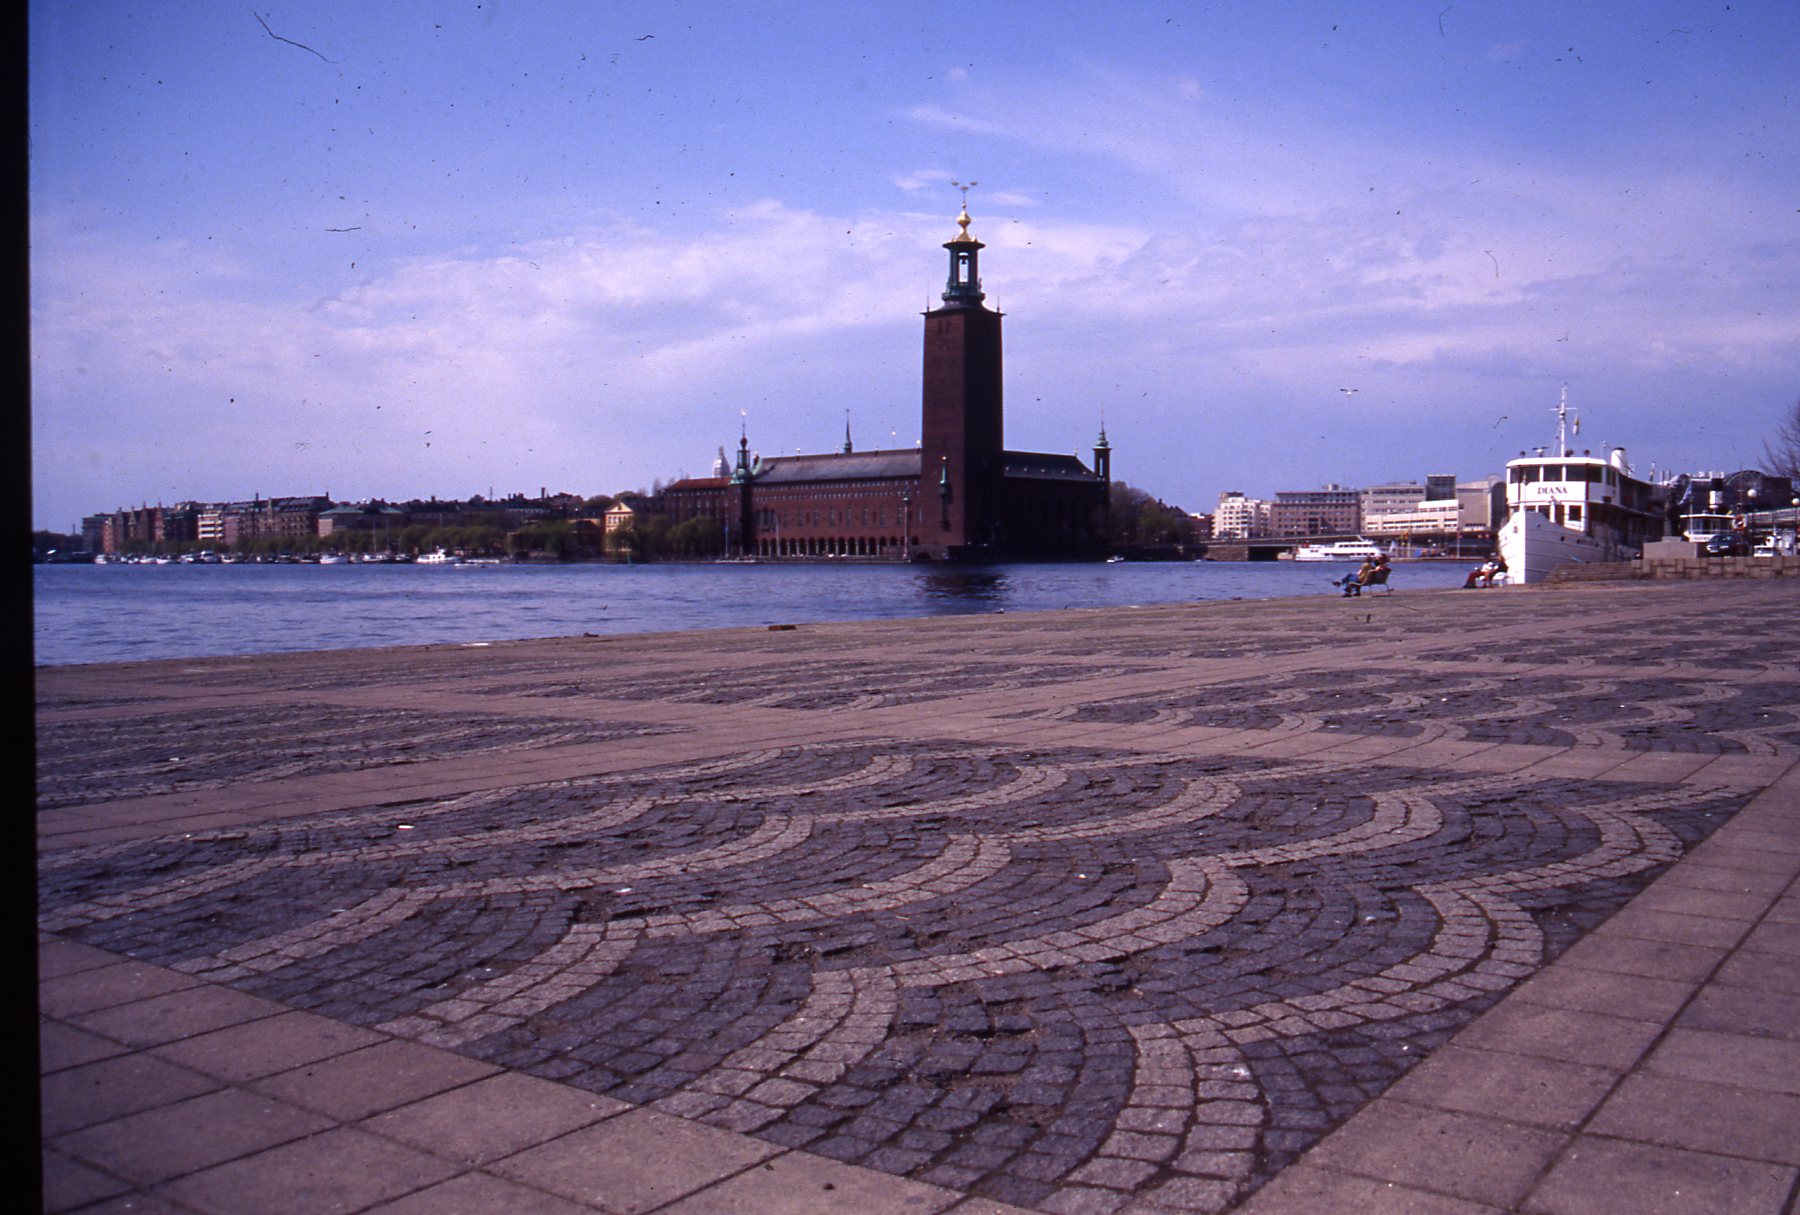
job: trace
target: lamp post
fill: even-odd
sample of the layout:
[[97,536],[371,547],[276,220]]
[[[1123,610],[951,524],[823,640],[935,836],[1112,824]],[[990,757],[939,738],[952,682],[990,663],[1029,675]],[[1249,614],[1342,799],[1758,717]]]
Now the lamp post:
[[901,557],[902,561],[910,561],[910,509],[913,499],[910,491],[903,490],[901,494],[903,525],[903,547]]

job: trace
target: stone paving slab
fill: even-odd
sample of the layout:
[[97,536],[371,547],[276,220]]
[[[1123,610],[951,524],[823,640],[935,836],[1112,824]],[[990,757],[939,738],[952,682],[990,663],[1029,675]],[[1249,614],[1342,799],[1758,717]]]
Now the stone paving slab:
[[[1525,1211],[1794,1210],[1800,1081],[1793,1002],[1800,967],[1800,666],[1768,637],[1800,633],[1800,595],[1767,582],[1719,588],[1636,586],[1153,608],[52,669],[40,671],[40,906],[46,1209],[410,1211],[926,1212]],[[219,757],[199,771],[169,765],[181,754]]]

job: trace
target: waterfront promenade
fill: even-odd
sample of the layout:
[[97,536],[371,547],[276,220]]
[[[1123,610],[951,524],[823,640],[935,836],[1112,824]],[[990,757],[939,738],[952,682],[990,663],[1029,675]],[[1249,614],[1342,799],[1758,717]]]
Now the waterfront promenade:
[[999,1215],[1009,1212],[1794,1213],[1800,1164],[1800,593],[1790,581],[1409,593],[1394,594],[42,669],[39,673],[39,905],[46,1208],[53,1211]]

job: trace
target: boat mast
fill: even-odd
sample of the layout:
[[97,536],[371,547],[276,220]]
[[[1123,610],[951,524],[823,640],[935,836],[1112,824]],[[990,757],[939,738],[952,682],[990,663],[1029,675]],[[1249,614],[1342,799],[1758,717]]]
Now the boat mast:
[[[1569,412],[1567,406],[1567,385],[1563,384],[1561,391],[1561,397],[1556,411],[1558,418],[1558,434],[1557,449],[1559,458],[1565,458],[1573,454],[1568,442],[1570,432],[1569,425]],[[1578,413],[1573,420],[1573,434],[1578,435],[1580,430]]]

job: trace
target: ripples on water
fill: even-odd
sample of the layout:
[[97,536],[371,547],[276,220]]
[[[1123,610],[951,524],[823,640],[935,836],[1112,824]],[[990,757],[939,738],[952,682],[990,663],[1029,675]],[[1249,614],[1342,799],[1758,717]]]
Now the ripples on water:
[[[1338,593],[1329,585],[1347,566],[1285,563],[1229,563],[1012,565],[970,568],[871,564],[576,566],[35,566],[34,585],[36,662],[54,664],[611,633],[1132,605]],[[1404,590],[1460,585],[1467,571],[1464,563],[1399,565],[1393,583]]]

